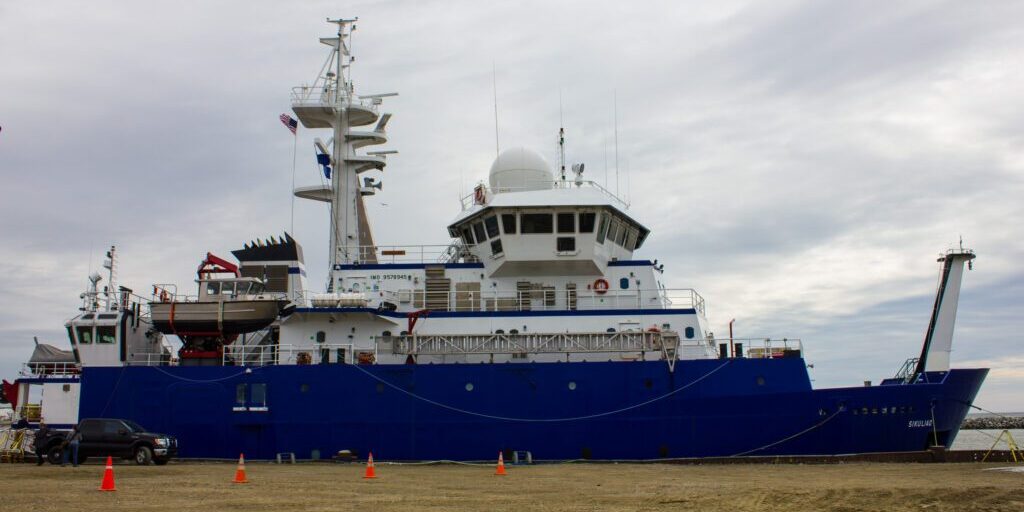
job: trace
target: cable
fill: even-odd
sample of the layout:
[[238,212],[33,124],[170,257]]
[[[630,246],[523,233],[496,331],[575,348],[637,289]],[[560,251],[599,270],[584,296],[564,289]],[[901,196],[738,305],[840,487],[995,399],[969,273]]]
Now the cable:
[[157,366],[152,366],[150,367],[168,376],[178,380],[195,383],[212,383],[224,381],[232,379],[253,371],[262,369],[264,367],[257,367],[254,369],[246,368],[236,374],[225,377],[215,379],[205,380],[191,379],[175,375],[164,370]]
[[596,418],[615,414],[638,408],[663,399],[685,390],[698,383],[720,370],[730,363],[733,359],[729,359],[722,364],[705,374],[682,387],[643,402],[619,409],[584,416],[555,418],[517,418],[492,415],[465,410],[429,399],[399,387],[371,373],[357,365],[352,366],[377,381],[411,397],[445,409],[473,416],[504,421],[531,422],[542,422],[546,423],[576,421]]
[[772,443],[750,450],[730,456],[730,458],[743,456],[769,448],[773,447],[803,435],[824,425],[845,409],[839,408],[829,416],[816,424],[802,431]]

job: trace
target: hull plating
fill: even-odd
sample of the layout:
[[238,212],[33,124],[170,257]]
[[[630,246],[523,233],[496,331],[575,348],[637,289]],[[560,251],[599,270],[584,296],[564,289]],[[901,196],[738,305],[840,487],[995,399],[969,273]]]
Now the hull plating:
[[[671,373],[664,362],[419,365],[345,365],[271,366],[246,370],[239,367],[157,367],[87,368],[83,371],[80,417],[124,417],[179,438],[181,457],[235,457],[242,451],[250,458],[267,459],[280,452],[294,452],[298,458],[328,458],[342,448],[394,460],[491,459],[498,450],[530,450],[537,459],[643,459],[747,455],[816,455],[923,450],[937,435],[939,443],[950,444],[988,370],[958,370],[930,376],[933,383],[812,390],[802,358],[679,361]],[[266,385],[265,411],[258,389]]]

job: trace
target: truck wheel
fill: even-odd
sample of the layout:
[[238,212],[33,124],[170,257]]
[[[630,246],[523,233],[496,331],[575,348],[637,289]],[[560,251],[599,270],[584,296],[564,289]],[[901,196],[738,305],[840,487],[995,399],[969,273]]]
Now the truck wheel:
[[62,461],[63,451],[58,443],[57,445],[51,446],[46,452],[46,460],[54,465],[60,464]]
[[135,449],[134,456],[134,460],[137,465],[148,465],[152,460],[152,451],[149,447],[145,446],[139,446]]

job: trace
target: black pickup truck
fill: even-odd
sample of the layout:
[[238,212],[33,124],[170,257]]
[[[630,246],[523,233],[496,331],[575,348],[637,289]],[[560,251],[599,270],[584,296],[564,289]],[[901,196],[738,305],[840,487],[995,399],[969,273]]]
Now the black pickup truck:
[[[134,460],[139,465],[155,464],[163,465],[176,456],[178,448],[176,439],[166,435],[149,432],[141,426],[129,420],[115,419],[92,418],[81,420],[78,426],[82,436],[79,447],[79,464],[90,457],[103,457],[110,456]],[[63,443],[68,431],[55,431],[38,445],[47,454],[47,460],[53,464],[61,464]]]

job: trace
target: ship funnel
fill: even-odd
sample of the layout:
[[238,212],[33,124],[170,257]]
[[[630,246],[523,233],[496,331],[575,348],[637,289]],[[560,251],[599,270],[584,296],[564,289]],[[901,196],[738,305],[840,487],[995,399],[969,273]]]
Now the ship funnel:
[[942,266],[938,288],[932,314],[916,372],[919,375],[925,372],[941,372],[950,370],[950,357],[952,340],[963,273],[965,263],[969,264],[976,256],[974,251],[962,248],[949,251],[938,259]]

